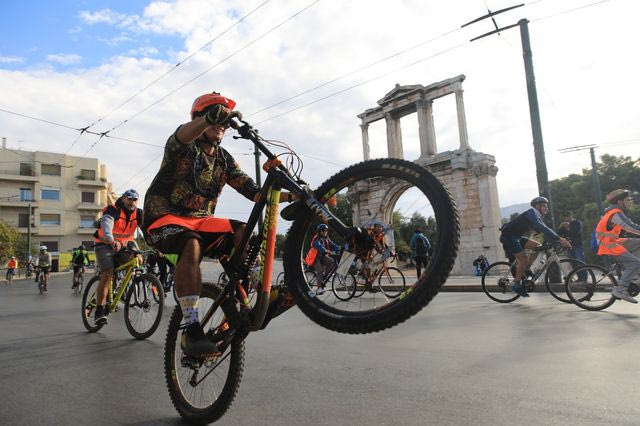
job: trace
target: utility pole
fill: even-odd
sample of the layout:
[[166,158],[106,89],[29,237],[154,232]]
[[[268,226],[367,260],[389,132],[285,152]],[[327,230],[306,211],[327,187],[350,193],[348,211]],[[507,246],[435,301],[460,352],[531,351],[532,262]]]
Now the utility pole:
[[27,261],[29,260],[31,253],[31,230],[32,212],[31,203],[29,203],[28,206],[28,224],[27,245]]
[[546,197],[550,201],[549,220],[549,225],[555,229],[555,223],[552,209],[551,208],[551,199],[541,126],[541,124],[534,73],[528,26],[529,21],[526,19],[521,19],[515,24],[500,28],[499,29],[493,16],[522,6],[525,4],[520,4],[499,10],[495,12],[488,10],[488,14],[473,20],[463,25],[463,27],[488,18],[492,19],[495,29],[489,32],[469,40],[474,41],[490,35],[498,33],[514,27],[519,26],[520,30],[527,88],[532,133],[539,195]]
[[560,149],[559,152],[565,153],[579,151],[588,149],[590,153],[592,169],[592,173],[593,191],[597,206],[599,216],[602,216],[604,212],[603,208],[601,191],[600,184],[595,155],[595,149],[598,145],[580,145],[582,146],[577,146]]

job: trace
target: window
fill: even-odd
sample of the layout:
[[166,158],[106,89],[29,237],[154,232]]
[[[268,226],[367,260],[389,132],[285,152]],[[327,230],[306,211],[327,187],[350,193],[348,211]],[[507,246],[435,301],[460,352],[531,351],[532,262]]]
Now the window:
[[20,201],[33,201],[33,197],[32,190],[29,188],[20,188]]
[[60,226],[61,222],[61,218],[60,214],[40,214],[40,225],[43,226]]
[[93,245],[96,243],[92,240],[88,240],[90,241],[82,241],[82,245],[84,246],[85,250],[89,251],[93,251],[94,250]]
[[48,252],[58,252],[59,250],[58,242],[56,241],[41,241],[40,244],[46,246]]
[[19,213],[18,216],[18,227],[23,228],[25,228],[29,226],[29,214],[25,213]]
[[81,201],[84,203],[94,203],[95,201],[95,193],[93,192],[82,192],[81,195]]
[[80,227],[83,228],[92,228],[94,227],[95,217],[92,215],[81,215],[80,218]]
[[33,164],[31,163],[20,163],[20,175],[25,176],[35,176]]
[[61,176],[61,166],[58,164],[41,164],[41,173],[42,175],[46,175]]
[[41,200],[50,200],[59,201],[60,199],[60,190],[56,189],[41,189]]
[[79,179],[88,180],[95,180],[96,178],[96,174],[95,170],[81,169],[80,175],[78,177]]

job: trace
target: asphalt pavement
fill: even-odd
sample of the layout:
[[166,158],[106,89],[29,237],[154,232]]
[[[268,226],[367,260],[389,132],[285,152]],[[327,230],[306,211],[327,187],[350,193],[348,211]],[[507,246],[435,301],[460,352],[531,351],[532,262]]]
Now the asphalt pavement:
[[[480,292],[443,292],[411,320],[383,332],[366,335],[343,335],[320,328],[294,308],[273,321],[266,330],[251,334],[247,339],[244,377],[234,404],[220,422],[229,425],[370,424],[409,425],[617,424],[640,425],[640,408],[633,403],[637,384],[636,363],[640,347],[636,334],[640,329],[640,306],[617,302],[605,312],[589,312],[559,302],[543,292],[510,304],[496,304]],[[70,294],[70,273],[53,276],[48,295],[40,296],[33,281],[15,280],[11,286],[0,283],[0,423],[14,425],[52,424],[133,425],[181,424],[167,393],[163,371],[163,342],[169,315],[175,304],[169,297],[159,330],[148,340],[136,341],[127,334],[121,312],[111,315],[109,325],[96,334],[87,333],[80,320],[80,297]],[[215,278],[214,270],[204,274]]]

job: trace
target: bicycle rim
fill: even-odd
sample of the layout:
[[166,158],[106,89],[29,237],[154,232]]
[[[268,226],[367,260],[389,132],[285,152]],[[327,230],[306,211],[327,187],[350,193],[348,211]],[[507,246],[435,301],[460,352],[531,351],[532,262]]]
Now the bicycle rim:
[[612,305],[616,299],[610,294],[617,282],[616,279],[607,269],[597,265],[584,265],[572,270],[567,277],[565,285],[567,294],[573,303],[583,309],[591,311],[596,311],[605,309]]
[[155,331],[159,325],[162,315],[164,303],[164,290],[157,277],[151,274],[144,274],[134,280],[129,286],[125,299],[124,317],[127,329],[133,337],[140,340],[150,337]]
[[565,303],[572,303],[566,291],[565,280],[569,274],[574,268],[583,264],[584,263],[574,259],[562,259],[557,263],[551,263],[548,267],[545,273],[545,286],[548,292],[556,299]]
[[520,296],[512,291],[513,279],[513,272],[511,266],[508,262],[495,262],[488,267],[481,278],[482,288],[486,295],[491,299],[499,303],[509,303],[519,298]]
[[[220,418],[230,407],[237,393],[243,372],[244,362],[244,342],[240,339],[234,339],[224,353],[206,362],[191,359],[182,352],[180,341],[183,329],[181,308],[176,306],[170,320],[165,342],[165,378],[172,403],[180,415],[189,422],[198,423],[212,422]],[[202,293],[199,302],[199,317],[202,322],[221,289],[211,284],[203,284]],[[209,321],[202,325],[206,334],[211,335],[224,328],[227,318],[233,312],[224,312],[219,306],[209,317]]]
[[393,267],[389,267],[378,277],[378,286],[382,295],[388,298],[393,299],[397,297],[405,290],[406,282],[404,275],[398,268]]
[[[424,223],[426,232],[431,234],[433,255],[425,274],[412,280],[401,295],[393,300],[382,296],[374,291],[364,293],[358,300],[342,301],[331,292],[314,292],[303,271],[303,262],[320,219],[310,210],[305,208],[300,209],[287,235],[284,263],[288,287],[294,295],[298,307],[310,318],[321,326],[335,331],[349,333],[366,333],[379,331],[394,326],[414,315],[429,303],[446,280],[455,260],[459,239],[458,215],[452,197],[440,182],[426,169],[407,161],[395,159],[382,159],[362,162],[343,170],[322,184],[315,192],[316,196],[322,203],[335,195],[338,205],[331,209],[348,227],[371,228],[376,222],[386,227],[387,243],[393,247],[392,234],[397,230],[404,236],[407,220],[414,217]],[[380,261],[382,254],[371,252],[373,238],[361,233],[358,241],[344,241],[329,222],[329,237],[339,246],[351,243],[346,253],[359,257],[372,255],[374,264]],[[338,271],[350,266],[344,254],[338,265]]]
[[347,301],[351,299],[354,295],[356,290],[355,278],[350,274],[346,274],[334,273],[332,280],[332,291],[336,298],[342,301]]

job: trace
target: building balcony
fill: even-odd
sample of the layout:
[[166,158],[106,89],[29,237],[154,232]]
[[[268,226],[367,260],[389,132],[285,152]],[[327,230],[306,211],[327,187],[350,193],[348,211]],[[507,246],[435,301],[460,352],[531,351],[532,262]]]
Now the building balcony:
[[100,204],[92,203],[82,202],[77,205],[77,209],[80,210],[96,211],[100,211],[102,210],[104,206]]
[[105,189],[107,188],[107,183],[106,181],[96,180],[90,180],[78,178],[77,184],[80,186],[96,188]]
[[0,180],[6,181],[27,182],[37,182],[40,178],[36,176],[26,175],[20,175],[18,171],[14,172],[5,170],[0,170]]
[[86,235],[90,235],[94,234],[97,229],[93,227],[78,227],[77,232],[77,234]]
[[[26,227],[18,227],[17,229],[19,233],[24,234],[28,234],[29,232],[28,228]],[[34,227],[32,226],[30,231],[32,235],[37,234],[39,233],[39,229],[38,227]]]
[[39,235],[42,236],[64,236],[65,234],[64,230],[62,226],[41,226],[37,229],[39,229]]
[[8,200],[0,200],[0,207],[15,207],[28,209],[30,203],[32,208],[36,208],[38,205],[37,201],[20,201],[16,196],[16,199]]

